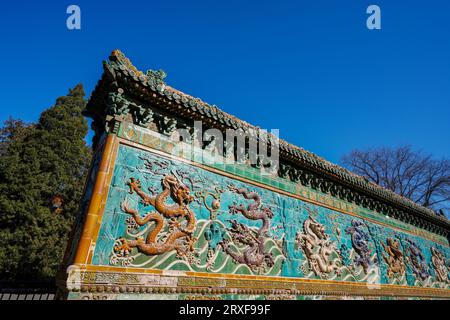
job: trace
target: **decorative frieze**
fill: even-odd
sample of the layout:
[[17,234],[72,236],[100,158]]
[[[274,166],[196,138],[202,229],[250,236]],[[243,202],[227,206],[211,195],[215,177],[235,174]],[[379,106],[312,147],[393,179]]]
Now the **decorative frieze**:
[[[334,297],[367,297],[371,296],[381,298],[385,296],[410,297],[448,298],[448,290],[432,288],[418,290],[399,286],[384,286],[372,287],[347,284],[327,283],[319,281],[305,281],[258,280],[202,277],[175,277],[171,280],[167,280],[167,284],[160,283],[156,284],[144,280],[154,275],[136,273],[134,276],[139,284],[127,283],[117,279],[123,279],[123,273],[105,273],[101,271],[95,271],[86,276],[81,273],[81,278],[90,280],[81,282],[79,287],[69,289],[69,294],[74,298],[77,293],[78,299],[99,300],[117,299],[119,294],[133,294],[174,295],[173,298],[179,298],[179,294],[195,294],[199,300],[201,296],[230,295],[263,295],[265,299],[294,299],[300,296],[311,296],[316,295]],[[96,282],[91,279],[108,279],[109,282]]]

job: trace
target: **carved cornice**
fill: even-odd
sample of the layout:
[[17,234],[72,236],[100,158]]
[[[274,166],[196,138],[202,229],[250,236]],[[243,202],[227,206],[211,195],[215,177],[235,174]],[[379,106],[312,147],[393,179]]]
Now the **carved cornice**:
[[388,296],[403,297],[448,298],[450,293],[447,289],[400,286],[394,285],[384,285],[329,281],[323,280],[306,280],[298,279],[287,281],[279,279],[261,279],[255,280],[243,278],[175,276],[164,276],[147,274],[127,273],[128,274],[94,271],[77,273],[76,275],[79,281],[73,282],[70,276],[67,282],[59,281],[58,286],[63,292],[76,292],[82,294],[119,294],[123,293],[148,294],[196,294],[208,296],[213,295],[230,294],[253,295],[279,295],[301,296],[314,295],[344,297],[383,297]]
[[[165,84],[165,73],[161,71],[148,71],[144,73],[136,69],[129,60],[119,50],[112,52],[109,62],[104,62],[104,72],[102,78],[98,83],[88,103],[84,114],[94,119],[93,126],[97,136],[106,131],[111,130],[112,122],[107,120],[109,116],[125,119],[138,125],[156,130],[165,135],[170,135],[175,128],[192,127],[193,121],[200,120],[206,126],[223,130],[230,128],[240,130],[245,134],[258,138],[259,129],[199,99],[183,93]],[[278,171],[279,176],[341,199],[394,218],[404,221],[413,225],[447,237],[450,229],[450,222],[445,218],[437,215],[432,211],[375,184],[319,157],[305,150],[280,139],[280,165]]]

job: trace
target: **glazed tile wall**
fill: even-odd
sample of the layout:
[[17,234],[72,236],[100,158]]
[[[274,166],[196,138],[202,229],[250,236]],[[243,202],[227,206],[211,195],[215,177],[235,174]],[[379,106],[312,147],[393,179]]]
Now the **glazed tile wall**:
[[[92,264],[96,265],[248,275],[261,275],[360,282],[445,288],[449,286],[448,266],[449,250],[447,246],[428,239],[317,205],[247,182],[240,181],[202,168],[129,146],[120,145],[108,197],[93,257]],[[165,208],[185,208],[176,203],[175,191],[187,185],[192,201],[184,202],[189,210],[170,223],[171,219],[153,205],[143,203],[142,199],[127,185],[132,179],[140,181],[140,189],[154,199],[159,196]],[[142,219],[149,213],[159,215],[158,222],[154,219],[141,226],[137,225],[131,210],[136,210]],[[195,215],[193,232],[187,232],[191,220],[188,211]],[[160,251],[156,254],[146,254],[144,249]],[[170,238],[177,229],[180,236]],[[375,214],[370,212],[360,214],[365,217]],[[159,222],[162,230],[154,230]],[[148,239],[149,232],[156,236]],[[161,196],[165,190],[168,197]],[[349,204],[341,204],[345,209]],[[284,189],[277,183],[279,190]]]

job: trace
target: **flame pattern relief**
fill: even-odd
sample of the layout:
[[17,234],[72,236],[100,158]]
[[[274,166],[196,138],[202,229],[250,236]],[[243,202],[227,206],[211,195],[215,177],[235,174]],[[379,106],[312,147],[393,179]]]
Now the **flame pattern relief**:
[[448,247],[385,225],[377,224],[354,215],[348,215],[258,186],[240,179],[236,179],[183,162],[121,144],[118,155],[92,263],[98,265],[180,271],[191,271],[226,274],[257,275],[360,282],[375,284],[392,284],[440,288],[449,288],[449,266]]

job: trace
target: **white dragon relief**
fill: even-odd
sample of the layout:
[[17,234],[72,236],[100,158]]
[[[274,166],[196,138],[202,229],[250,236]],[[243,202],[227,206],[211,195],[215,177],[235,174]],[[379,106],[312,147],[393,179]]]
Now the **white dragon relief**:
[[325,227],[310,216],[303,224],[303,232],[298,232],[296,236],[296,245],[301,248],[307,259],[309,267],[314,273],[316,276],[327,277],[329,273],[335,271],[338,276],[340,273],[339,266],[336,262],[340,259],[331,259],[330,255],[334,252],[336,252],[336,248],[335,243],[331,241],[329,237],[325,232]]

